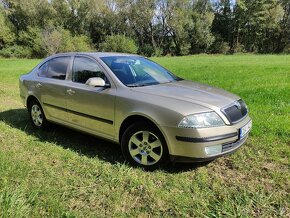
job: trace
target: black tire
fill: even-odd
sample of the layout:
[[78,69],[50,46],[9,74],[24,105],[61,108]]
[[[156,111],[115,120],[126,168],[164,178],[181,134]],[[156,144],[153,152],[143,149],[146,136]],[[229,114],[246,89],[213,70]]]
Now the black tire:
[[49,125],[49,123],[46,118],[43,110],[39,102],[35,99],[33,99],[30,103],[29,101],[28,110],[31,122],[34,128],[41,129],[46,129]]
[[165,140],[162,134],[158,128],[149,123],[143,122],[137,122],[128,127],[124,133],[121,140],[121,146],[122,152],[125,158],[130,164],[134,166],[138,166],[148,170],[153,170],[167,165],[169,161],[169,154],[167,145]]

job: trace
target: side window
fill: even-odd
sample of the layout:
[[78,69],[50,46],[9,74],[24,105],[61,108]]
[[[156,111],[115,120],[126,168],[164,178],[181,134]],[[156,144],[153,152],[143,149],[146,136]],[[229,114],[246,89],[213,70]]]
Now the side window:
[[70,57],[56,57],[58,58],[54,58],[48,61],[39,68],[39,74],[37,74],[41,77],[54,78],[54,79],[65,80],[66,76],[67,69],[70,59]]
[[86,83],[87,80],[93,77],[99,77],[105,80],[105,82],[108,82],[107,79],[104,74],[99,67],[96,62],[88,58],[84,57],[75,57],[73,65],[72,74],[72,81],[75,82],[82,83]]

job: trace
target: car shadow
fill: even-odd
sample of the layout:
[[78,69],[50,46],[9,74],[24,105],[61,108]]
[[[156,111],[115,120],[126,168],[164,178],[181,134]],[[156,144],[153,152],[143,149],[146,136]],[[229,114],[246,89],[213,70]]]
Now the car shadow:
[[[24,132],[29,135],[36,137],[39,141],[44,142],[48,142],[53,143],[64,148],[65,149],[69,149],[79,154],[80,155],[84,155],[90,158],[97,158],[101,160],[106,161],[112,164],[126,164],[121,152],[120,146],[117,144],[92,136],[75,130],[58,125],[54,124],[47,130],[37,130],[31,125],[28,113],[26,109],[22,108],[23,109],[11,109],[6,111],[0,112],[0,121],[1,121],[14,128],[16,128]],[[178,173],[178,172],[194,170],[197,168],[207,165],[209,163],[171,163],[166,167],[161,170],[170,173]]]

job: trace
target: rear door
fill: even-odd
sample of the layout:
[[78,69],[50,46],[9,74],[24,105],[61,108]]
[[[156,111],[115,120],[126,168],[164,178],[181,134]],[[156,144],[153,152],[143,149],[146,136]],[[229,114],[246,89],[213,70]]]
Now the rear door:
[[36,95],[41,102],[47,118],[49,119],[67,121],[66,103],[65,80],[67,76],[68,68],[71,60],[71,56],[59,56],[61,57],[56,57],[49,60],[40,66],[38,72],[38,76],[37,81],[35,85],[35,89]]
[[92,87],[85,84],[88,79],[94,77],[100,77],[104,79],[106,83],[111,83],[99,64],[95,60],[85,56],[75,56],[74,59],[72,69],[71,80],[66,89],[66,94],[68,117],[69,122],[86,129],[99,135],[111,138],[114,136],[114,118],[115,96],[115,89],[112,83],[110,88],[96,87]]

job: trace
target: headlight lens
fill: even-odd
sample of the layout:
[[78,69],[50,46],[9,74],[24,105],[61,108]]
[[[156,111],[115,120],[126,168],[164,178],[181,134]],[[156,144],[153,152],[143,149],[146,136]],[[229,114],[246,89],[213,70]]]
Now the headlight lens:
[[178,127],[183,128],[199,128],[216,127],[225,125],[222,119],[214,112],[208,112],[204,113],[189,115],[183,118],[179,124]]

